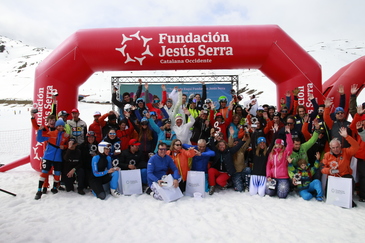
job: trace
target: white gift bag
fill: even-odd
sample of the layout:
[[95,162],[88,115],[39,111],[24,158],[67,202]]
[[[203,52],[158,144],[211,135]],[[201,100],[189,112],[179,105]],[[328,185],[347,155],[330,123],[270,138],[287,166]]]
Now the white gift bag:
[[202,197],[205,197],[205,173],[202,171],[188,171],[187,178],[185,194],[186,196],[190,196],[193,197],[195,192],[197,192],[201,193]]
[[332,176],[328,176],[327,196],[326,203],[331,204],[342,207],[348,208],[352,208],[352,179],[350,178],[336,177]]
[[[153,181],[153,186],[156,188],[157,192],[162,198],[165,202],[168,202],[175,201],[183,197],[183,195],[179,187],[176,188],[172,186],[171,187],[159,186],[158,183],[154,182]],[[167,176],[171,176],[171,173],[170,175]]]
[[134,170],[121,170],[120,173],[118,184],[118,191],[123,194],[125,195],[142,194],[142,187],[141,174],[140,169],[136,169]]

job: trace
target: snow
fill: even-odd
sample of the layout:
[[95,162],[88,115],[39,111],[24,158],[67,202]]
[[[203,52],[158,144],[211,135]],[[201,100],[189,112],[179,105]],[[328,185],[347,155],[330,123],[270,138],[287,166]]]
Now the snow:
[[[83,197],[75,192],[60,192],[54,195],[49,192],[38,201],[34,200],[40,174],[35,171],[28,164],[0,174],[0,188],[17,194],[16,198],[0,191],[1,216],[0,221],[0,242],[153,242],[314,242],[360,242],[365,238],[365,233],[362,227],[365,223],[365,204],[358,202],[355,195],[358,208],[346,209],[313,200],[305,201],[293,192],[286,198],[250,196],[247,192],[239,193],[232,190],[219,191],[199,201],[191,197],[184,197],[175,202],[169,203],[158,201],[145,194],[113,198],[109,194],[105,202],[96,198],[88,191]],[[29,155],[30,120],[29,111],[30,105],[2,105],[0,107],[0,163],[7,163]],[[318,43],[306,49],[323,65],[324,81],[340,68],[364,54],[363,42],[347,41],[334,41],[330,43]],[[32,73],[28,70],[18,73],[11,69],[17,61],[6,59],[0,54],[2,63],[9,62],[9,67],[0,66],[2,88],[0,92],[0,98],[32,98]],[[110,100],[110,77],[113,73],[97,73],[80,88],[80,93],[95,94],[90,100]],[[94,111],[106,112],[111,109],[111,105],[92,104],[79,102],[80,117],[90,125]],[[263,75],[256,71],[250,72],[241,70],[241,76],[250,81],[264,80]],[[274,103],[275,97],[268,91],[262,98],[262,103]],[[15,56],[28,55],[20,44],[17,50],[15,41],[13,41]],[[264,85],[259,86],[261,91]]]

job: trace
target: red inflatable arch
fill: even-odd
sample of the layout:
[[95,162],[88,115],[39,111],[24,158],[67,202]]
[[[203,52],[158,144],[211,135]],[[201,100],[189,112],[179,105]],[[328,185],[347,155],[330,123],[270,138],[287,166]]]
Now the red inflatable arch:
[[[278,97],[284,97],[286,91],[300,86],[299,103],[305,105],[310,109],[309,102],[307,101],[308,93],[314,93],[315,96],[320,97],[322,88],[321,81],[321,66],[303,49],[279,27],[275,25],[266,25],[264,26],[225,26],[183,27],[153,27],[98,29],[80,30],[68,38],[45,59],[36,69],[34,91],[34,103],[39,104],[38,123],[44,123],[46,116],[50,113],[51,94],[53,89],[57,89],[60,95],[58,99],[59,110],[70,110],[77,106],[78,87],[83,83],[95,72],[101,71],[144,70],[237,69],[259,69],[271,80],[276,84]],[[30,160],[33,168],[39,170],[39,160],[42,153],[42,146],[36,142],[34,133],[32,137],[30,156],[14,162],[1,170],[5,171]]]
[[338,71],[330,78],[323,84],[323,93],[325,97],[333,97],[334,101],[334,107],[338,106],[340,97],[339,98],[338,89],[340,85],[344,86],[346,96],[345,109],[346,111],[349,107],[349,101],[351,93],[351,84],[358,84],[359,89],[357,95],[359,94],[364,87],[365,81],[365,56],[363,56],[343,67]]

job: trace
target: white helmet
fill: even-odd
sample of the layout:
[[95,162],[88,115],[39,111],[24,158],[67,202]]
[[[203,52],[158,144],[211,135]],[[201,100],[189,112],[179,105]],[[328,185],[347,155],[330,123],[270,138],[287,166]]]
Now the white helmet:
[[98,150],[100,153],[104,153],[104,149],[107,148],[109,148],[110,150],[111,144],[107,142],[100,142],[98,145]]
[[124,107],[124,111],[130,111],[132,107],[130,104],[126,104]]

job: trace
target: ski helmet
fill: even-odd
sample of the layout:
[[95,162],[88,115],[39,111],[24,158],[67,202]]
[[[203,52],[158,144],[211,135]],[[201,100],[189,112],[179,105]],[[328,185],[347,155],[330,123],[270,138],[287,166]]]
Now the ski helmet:
[[98,150],[100,153],[104,153],[104,149],[107,148],[109,148],[110,150],[111,144],[107,142],[100,142],[98,145]]

